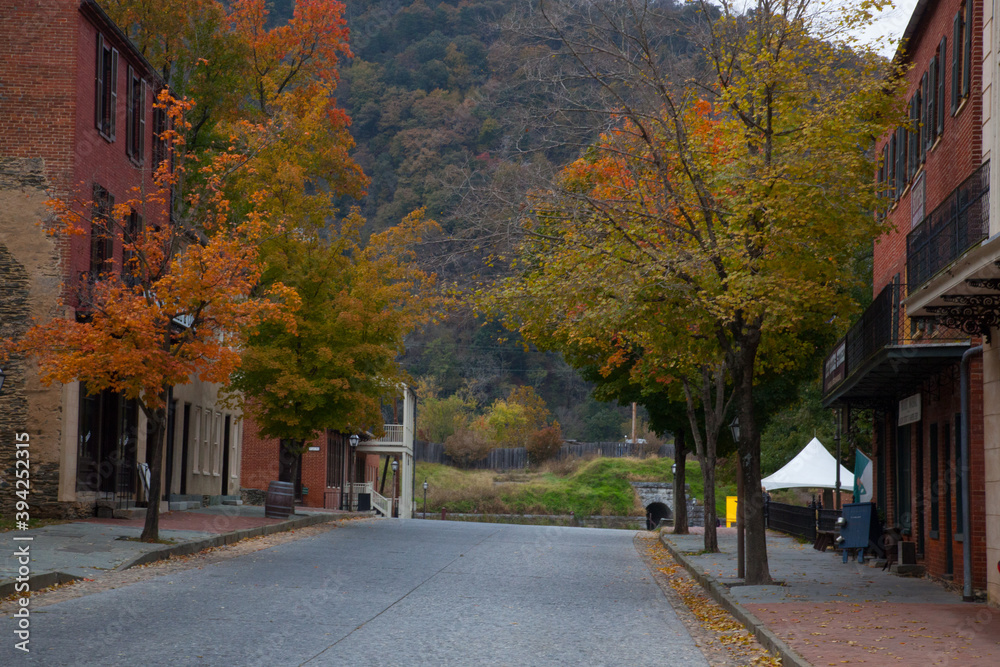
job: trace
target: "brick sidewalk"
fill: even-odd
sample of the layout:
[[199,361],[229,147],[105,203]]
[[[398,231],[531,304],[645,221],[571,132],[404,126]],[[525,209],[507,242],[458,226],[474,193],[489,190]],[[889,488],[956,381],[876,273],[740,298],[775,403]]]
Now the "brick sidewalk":
[[786,647],[785,664],[840,665],[844,664],[951,665],[970,667],[1000,665],[1000,610],[981,603],[962,603],[960,592],[950,591],[930,579],[901,577],[851,561],[845,565],[838,554],[813,550],[811,546],[777,533],[768,532],[768,560],[771,576],[782,584],[773,586],[746,586],[736,579],[735,534],[719,531],[720,554],[702,554],[702,535],[675,536],[664,531],[660,538],[707,589],[749,627],[759,625],[765,645],[771,637],[779,653]]

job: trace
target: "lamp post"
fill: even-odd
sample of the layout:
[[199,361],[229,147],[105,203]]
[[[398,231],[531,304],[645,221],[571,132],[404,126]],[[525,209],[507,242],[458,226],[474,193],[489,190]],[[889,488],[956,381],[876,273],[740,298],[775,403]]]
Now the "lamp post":
[[737,448],[737,546],[738,578],[745,578],[744,509],[743,466],[739,447],[740,439],[740,427],[738,414],[731,423],[730,427],[734,442]]
[[399,488],[397,472],[399,468],[399,461],[396,459],[392,459],[391,466],[393,473],[393,509],[392,514],[397,517],[399,516],[398,511],[398,498]]
[[357,434],[352,434],[349,439],[351,450],[349,473],[349,483],[350,487],[348,511],[354,511],[354,471],[355,465],[356,449],[359,443],[360,439]]
[[423,518],[426,519],[427,492],[428,488],[428,483],[426,479],[423,484],[424,497]]

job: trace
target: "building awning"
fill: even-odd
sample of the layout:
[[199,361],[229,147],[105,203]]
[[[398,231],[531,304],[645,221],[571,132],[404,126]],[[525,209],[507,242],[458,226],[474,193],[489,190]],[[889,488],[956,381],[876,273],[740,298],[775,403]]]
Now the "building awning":
[[861,367],[823,397],[823,407],[836,407],[850,404],[856,406],[885,404],[914,393],[923,381],[947,368],[960,362],[962,355],[971,345],[970,341],[925,344],[888,345],[877,352]]

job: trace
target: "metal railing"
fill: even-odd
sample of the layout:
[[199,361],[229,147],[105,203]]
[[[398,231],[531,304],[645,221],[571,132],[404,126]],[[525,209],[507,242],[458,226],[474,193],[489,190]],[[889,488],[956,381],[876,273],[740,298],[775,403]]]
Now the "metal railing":
[[952,343],[968,339],[968,335],[956,330],[933,324],[925,319],[911,319],[906,316],[903,300],[907,297],[905,287],[899,284],[888,284],[878,295],[826,357],[823,369],[823,395],[827,395],[845,380],[851,377],[884,348],[895,345]]
[[902,325],[905,319],[900,311],[903,290],[901,285],[890,284],[883,289],[827,357],[824,363],[823,393],[827,394],[836,386],[855,372],[878,352],[888,345],[901,344],[905,339]]
[[766,515],[768,528],[804,538],[813,542],[816,538],[816,514],[817,510],[809,507],[795,506],[771,501],[767,503]]
[[940,271],[953,263],[967,251],[988,237],[989,229],[989,163],[986,162],[949,195],[947,199],[912,230],[907,236],[907,270],[909,287],[911,292],[924,285]]

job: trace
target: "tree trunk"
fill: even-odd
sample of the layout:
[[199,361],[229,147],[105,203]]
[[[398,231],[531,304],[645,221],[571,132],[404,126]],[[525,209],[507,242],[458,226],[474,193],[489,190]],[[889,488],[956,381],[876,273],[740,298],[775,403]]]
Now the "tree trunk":
[[161,481],[167,407],[167,402],[169,398],[169,388],[164,388],[161,392],[163,407],[150,411],[145,411],[151,427],[146,445],[146,461],[150,469],[150,483],[148,503],[144,527],[139,540],[145,542],[155,542],[159,540],[158,532],[160,499],[162,495],[162,485]]
[[738,451],[741,458],[744,494],[743,503],[744,510],[746,573],[745,581],[747,585],[766,585],[774,583],[769,573],[760,471],[760,435],[754,415],[753,382],[753,370],[759,331],[757,336],[751,336],[748,342],[745,337],[739,352],[739,357],[733,369],[734,379],[737,385],[740,432]]
[[[715,487],[716,475],[716,456],[703,456],[701,463],[703,472],[704,488],[704,551],[711,553],[719,552],[717,532],[715,503],[716,499]],[[714,452],[715,448],[713,444],[710,449]]]
[[684,429],[679,429],[675,434],[675,459],[676,471],[674,479],[674,534],[689,534],[685,484],[686,479],[685,466],[687,452],[685,446]]

